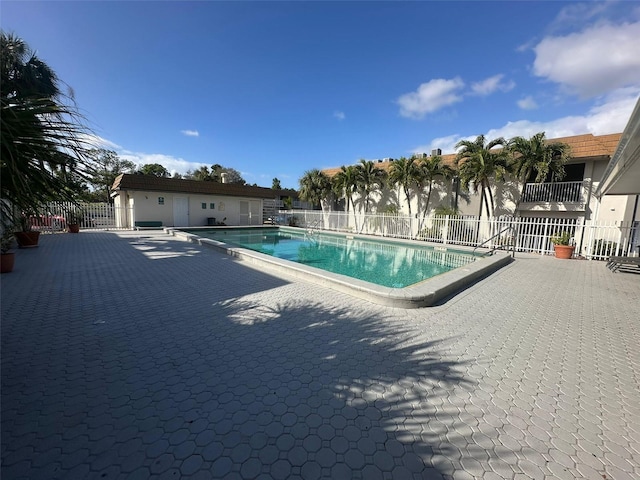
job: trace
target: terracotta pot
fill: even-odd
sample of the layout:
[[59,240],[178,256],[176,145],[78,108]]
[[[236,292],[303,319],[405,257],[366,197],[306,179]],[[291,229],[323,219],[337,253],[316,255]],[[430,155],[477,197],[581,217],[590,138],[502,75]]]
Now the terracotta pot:
[[554,249],[556,258],[561,259],[570,259],[573,255],[575,248],[575,246],[565,245],[554,245]]
[[79,224],[75,224],[69,223],[71,224],[67,224],[69,234],[70,233],[79,233],[80,229],[80,225]]
[[18,244],[20,248],[30,248],[37,247],[39,240],[40,232],[36,231],[31,231],[27,232],[15,232],[15,237]]
[[0,254],[0,273],[9,273],[13,271],[15,260],[15,252],[8,252]]

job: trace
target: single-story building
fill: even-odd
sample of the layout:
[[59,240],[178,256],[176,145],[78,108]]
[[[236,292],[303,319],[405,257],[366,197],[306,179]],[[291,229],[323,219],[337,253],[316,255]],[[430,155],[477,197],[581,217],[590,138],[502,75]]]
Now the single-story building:
[[283,196],[291,196],[291,190],[281,191],[268,188],[230,183],[225,183],[167,178],[136,174],[122,174],[115,179],[111,193],[116,209],[116,223],[119,228],[133,228],[137,226],[172,226],[183,227],[225,224],[230,226],[253,225],[260,225],[277,212]]

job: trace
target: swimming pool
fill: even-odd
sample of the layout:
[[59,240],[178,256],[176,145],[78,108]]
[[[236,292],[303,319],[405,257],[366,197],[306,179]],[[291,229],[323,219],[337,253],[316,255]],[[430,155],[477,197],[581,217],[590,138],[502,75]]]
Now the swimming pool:
[[185,229],[186,233],[196,233],[202,237],[240,246],[275,257],[315,267],[326,271],[351,277],[382,286],[394,288],[404,288],[475,261],[476,257],[466,252],[446,249],[438,250],[431,246],[416,245],[388,242],[378,239],[365,239],[319,232],[295,231],[276,228],[239,228],[237,229],[193,230]]
[[[315,283],[384,305],[406,308],[413,308],[433,305],[454,294],[510,262],[509,255],[473,256],[470,249],[459,248],[452,250],[443,245],[430,246],[422,242],[329,232],[308,232],[304,229],[289,227],[201,227],[177,229],[165,228],[165,232],[189,241],[214,248],[263,268]],[[329,251],[334,256],[329,260],[324,258]]]

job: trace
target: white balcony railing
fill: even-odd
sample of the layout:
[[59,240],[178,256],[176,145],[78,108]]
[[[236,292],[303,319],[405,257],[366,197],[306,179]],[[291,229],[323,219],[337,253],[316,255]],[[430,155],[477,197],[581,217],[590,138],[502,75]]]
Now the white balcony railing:
[[585,203],[584,191],[587,186],[588,182],[579,181],[573,182],[539,183],[530,183],[526,184],[522,198],[522,203],[549,203],[553,202],[568,203]]

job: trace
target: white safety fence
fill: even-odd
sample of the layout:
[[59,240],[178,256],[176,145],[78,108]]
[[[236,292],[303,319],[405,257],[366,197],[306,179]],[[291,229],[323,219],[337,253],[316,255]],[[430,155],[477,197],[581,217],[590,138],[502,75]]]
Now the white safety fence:
[[571,244],[577,246],[574,255],[589,259],[604,260],[613,255],[629,255],[636,256],[640,254],[640,222],[599,222],[570,219],[527,217],[511,217],[479,218],[475,216],[430,216],[426,217],[391,214],[366,214],[347,212],[294,211],[280,213],[280,218],[285,219],[287,224],[307,228],[376,235],[386,237],[421,240],[436,243],[509,249],[515,244],[515,251],[545,254],[554,254],[552,237],[567,232],[571,238]]
[[129,229],[128,222],[121,220],[131,218],[131,208],[122,208],[106,203],[84,203],[77,205],[69,203],[49,203],[42,208],[39,215],[31,216],[29,220],[32,229],[47,233],[53,233],[67,229],[68,224],[73,223],[79,224],[81,229],[102,230]]

